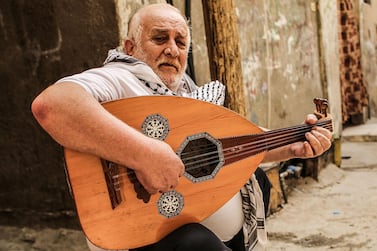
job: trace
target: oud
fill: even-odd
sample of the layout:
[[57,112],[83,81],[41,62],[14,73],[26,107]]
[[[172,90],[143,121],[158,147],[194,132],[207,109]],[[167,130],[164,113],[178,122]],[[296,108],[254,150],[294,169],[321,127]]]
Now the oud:
[[[212,214],[234,196],[247,181],[261,162],[267,151],[292,143],[305,140],[305,133],[310,131],[313,125],[304,124],[265,132],[238,114],[223,107],[189,98],[169,96],[149,96],[143,97],[128,98],[103,104],[104,108],[118,118],[146,135],[166,142],[174,149],[185,165],[185,173],[175,189],[166,193],[150,195],[143,188],[137,180],[132,170],[92,155],[65,148],[66,167],[80,223],[87,238],[95,245],[107,249],[129,249],[147,245],[158,241],[178,227],[191,222],[200,222]],[[315,99],[316,115],[322,118],[315,125],[332,130],[332,122],[326,112],[327,100]]]

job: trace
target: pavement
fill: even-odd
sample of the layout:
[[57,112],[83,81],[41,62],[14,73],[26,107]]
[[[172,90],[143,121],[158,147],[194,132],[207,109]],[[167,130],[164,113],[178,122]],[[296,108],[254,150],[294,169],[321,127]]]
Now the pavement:
[[350,142],[377,142],[377,118],[371,118],[367,120],[365,124],[354,126],[348,126],[344,128],[343,127],[342,137],[345,141]]
[[341,162],[339,167],[331,163],[320,171],[317,181],[307,177],[298,180],[297,184],[288,196],[288,203],[284,204],[281,210],[267,218],[267,228],[269,239],[268,251],[308,251],[327,250],[332,251],[377,250],[377,232],[375,228],[377,224],[377,215],[375,211],[377,204],[377,118],[372,118],[362,125],[343,127],[341,142]]
[[342,134],[341,153],[342,157],[341,164],[341,168],[347,169],[352,168],[372,168],[377,167],[377,150],[376,146],[377,142],[377,118],[370,118],[365,124],[354,126],[349,126],[344,128]]

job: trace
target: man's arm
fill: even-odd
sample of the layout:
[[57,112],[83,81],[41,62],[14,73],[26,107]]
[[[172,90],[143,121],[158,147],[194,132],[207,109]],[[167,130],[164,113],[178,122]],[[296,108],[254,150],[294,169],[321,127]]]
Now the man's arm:
[[[305,133],[306,141],[302,142],[298,142],[269,151],[264,158],[263,162],[269,162],[282,161],[294,158],[311,158],[319,156],[329,149],[331,145],[332,132],[327,129],[320,127],[314,127],[311,132]],[[314,114],[309,114],[306,118],[305,123],[310,124],[314,124],[317,120]]]
[[164,192],[169,190],[177,185],[179,176],[183,174],[184,167],[182,162],[169,145],[161,141],[149,138],[126,124],[108,112],[83,88],[75,83],[66,82],[50,86],[39,95],[32,103],[32,111],[35,117],[40,124],[51,136],[55,140],[64,147],[83,152],[90,153],[103,158],[126,166],[134,170],[139,180],[148,192],[155,193],[159,191]]

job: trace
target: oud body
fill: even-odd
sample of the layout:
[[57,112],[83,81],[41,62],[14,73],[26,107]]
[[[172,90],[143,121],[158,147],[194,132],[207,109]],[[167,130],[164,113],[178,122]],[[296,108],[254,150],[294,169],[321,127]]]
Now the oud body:
[[[178,186],[171,192],[152,195],[145,193],[131,170],[126,167],[104,160],[97,156],[66,149],[65,154],[66,165],[80,223],[87,238],[95,245],[107,249],[129,249],[147,245],[158,241],[177,228],[190,222],[200,222],[212,214],[234,196],[247,181],[263,159],[266,151],[287,144],[306,139],[303,134],[312,128],[307,125],[262,133],[261,129],[236,113],[217,105],[188,98],[165,96],[148,96],[125,99],[102,104],[108,111],[124,122],[148,136],[163,140],[180,156],[185,165],[185,175],[181,177]],[[331,122],[324,125],[332,126]]]

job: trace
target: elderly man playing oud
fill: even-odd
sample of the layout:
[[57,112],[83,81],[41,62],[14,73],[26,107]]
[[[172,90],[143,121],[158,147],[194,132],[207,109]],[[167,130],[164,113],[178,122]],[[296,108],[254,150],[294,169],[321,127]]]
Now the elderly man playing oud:
[[[103,66],[61,79],[38,95],[32,103],[32,112],[39,123],[58,143],[67,148],[81,152],[88,153],[127,167],[133,170],[138,180],[150,194],[165,193],[175,188],[184,172],[184,165],[182,161],[167,143],[146,136],[120,120],[105,110],[100,103],[129,97],[151,95],[173,95],[197,98],[220,105],[224,99],[224,86],[217,81],[209,83],[211,88],[198,88],[185,73],[190,43],[190,29],[184,16],[173,6],[166,4],[155,4],[145,6],[136,12],[130,21],[128,35],[125,40],[123,50],[111,50]],[[136,250],[182,251],[187,250],[198,251],[243,250],[264,250],[267,238],[264,228],[256,234],[251,232],[251,227],[256,225],[255,219],[261,219],[263,224],[264,217],[263,200],[260,204],[262,195],[256,178],[253,174],[249,182],[223,206],[201,223],[190,223],[178,228],[156,243],[135,249]],[[312,130],[305,134],[306,140],[290,144],[267,152],[263,162],[281,161],[293,158],[312,158],[320,155],[330,148],[332,135],[330,131],[321,127],[313,126]],[[307,115],[304,123],[313,124],[318,120],[314,115]],[[255,202],[257,206],[256,212],[247,208],[250,201]],[[89,242],[90,250],[103,250],[93,245]],[[244,215],[251,212],[256,215],[252,217]]]

